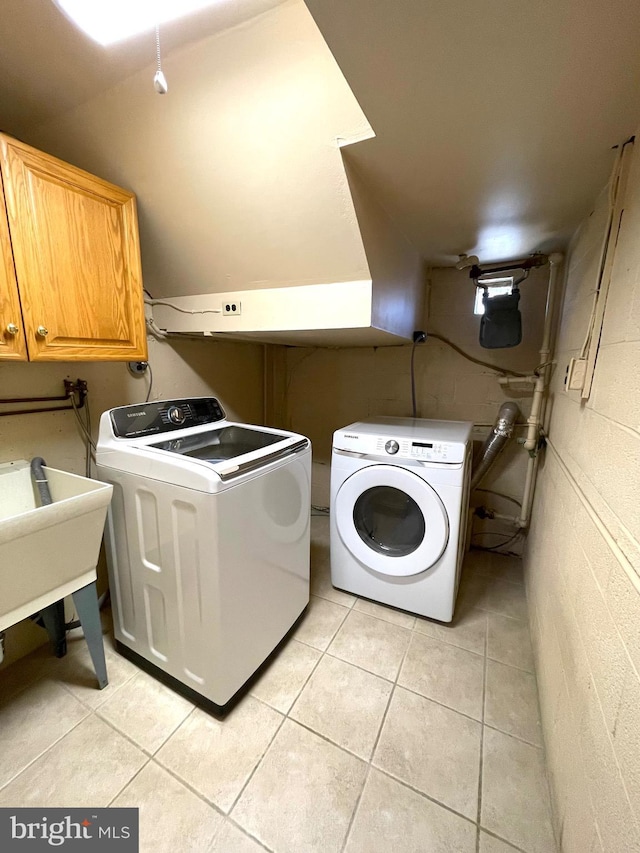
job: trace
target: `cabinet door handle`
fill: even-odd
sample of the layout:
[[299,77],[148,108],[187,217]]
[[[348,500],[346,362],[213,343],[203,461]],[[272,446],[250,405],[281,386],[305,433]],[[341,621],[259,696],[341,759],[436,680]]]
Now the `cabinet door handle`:
[[41,325],[37,327],[36,332],[38,336],[42,337],[46,337],[48,334],[48,330],[45,326]]
[[19,327],[14,323],[9,323],[6,328],[6,333],[9,335],[13,336],[17,335],[19,331]]

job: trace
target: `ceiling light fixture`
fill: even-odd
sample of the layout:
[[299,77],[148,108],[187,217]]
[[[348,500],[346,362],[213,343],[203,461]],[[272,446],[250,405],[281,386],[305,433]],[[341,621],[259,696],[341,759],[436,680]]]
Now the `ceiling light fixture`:
[[94,40],[102,45],[107,46],[153,29],[158,24],[164,23],[183,17],[212,5],[220,0],[109,0],[105,2],[93,0],[52,0],[75,25]]

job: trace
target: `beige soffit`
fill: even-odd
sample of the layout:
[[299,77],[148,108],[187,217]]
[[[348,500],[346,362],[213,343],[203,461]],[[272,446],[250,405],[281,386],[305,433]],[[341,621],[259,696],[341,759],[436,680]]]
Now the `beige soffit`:
[[[160,327],[175,332],[228,334],[265,340],[318,343],[326,331],[326,343],[396,343],[409,338],[421,315],[423,283],[421,259],[352,168],[345,169],[343,146],[373,133],[303,2],[289,2],[237,27],[203,38],[170,53],[163,64],[172,89],[165,98],[154,94],[149,66],[82,104],[34,129],[29,142],[133,190],[137,193],[145,287],[155,298],[172,299],[189,314],[159,305],[153,309]],[[242,315],[222,315],[219,303],[226,298],[242,302]]]

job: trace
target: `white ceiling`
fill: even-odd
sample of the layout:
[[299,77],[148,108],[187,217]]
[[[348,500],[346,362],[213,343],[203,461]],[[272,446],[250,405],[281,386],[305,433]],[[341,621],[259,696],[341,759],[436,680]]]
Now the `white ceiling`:
[[[74,27],[51,0],[0,0],[0,129],[19,136],[29,128],[84,102],[139,70],[155,63],[155,31],[150,32],[106,48],[95,43]],[[163,53],[168,54],[175,48],[238,24],[280,4],[284,0],[220,0],[216,4],[185,19],[171,22],[161,27],[161,41]]]
[[632,135],[640,124],[640,2],[636,0],[347,0],[305,0],[378,138],[345,150],[368,183],[376,188],[405,231],[430,262],[452,264],[458,253],[478,254],[482,261],[512,258],[534,251],[562,248],[607,181],[614,155],[610,148]]
[[[459,252],[478,254],[482,261],[499,260],[563,246],[607,180],[614,154],[610,148],[632,134],[640,120],[640,2],[634,0],[342,0],[305,0],[376,133],[377,138],[343,149],[428,261],[452,264]],[[106,50],[76,31],[50,0],[0,0],[0,128],[16,135],[86,100],[155,61],[154,35],[150,33]],[[165,52],[233,25],[280,4],[281,0],[223,0],[215,7],[165,27],[162,36]]]

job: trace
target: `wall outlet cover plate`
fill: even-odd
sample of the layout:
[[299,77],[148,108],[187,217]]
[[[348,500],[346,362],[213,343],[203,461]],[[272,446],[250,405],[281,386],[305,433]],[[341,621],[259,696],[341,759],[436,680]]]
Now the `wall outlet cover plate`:
[[580,391],[583,389],[586,375],[587,365],[587,360],[582,358],[571,358],[567,369],[566,384],[566,391]]

